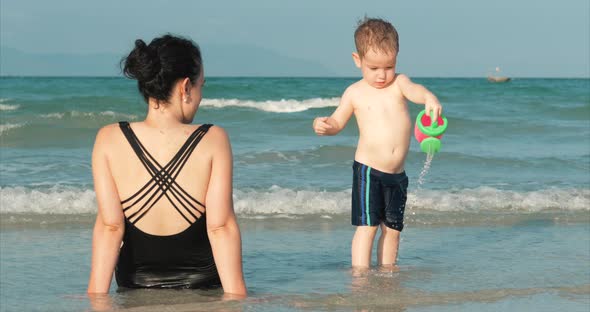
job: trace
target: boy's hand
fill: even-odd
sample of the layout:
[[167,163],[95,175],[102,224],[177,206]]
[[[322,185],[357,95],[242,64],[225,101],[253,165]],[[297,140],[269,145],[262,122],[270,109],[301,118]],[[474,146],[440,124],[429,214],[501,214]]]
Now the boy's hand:
[[425,104],[425,113],[430,117],[432,111],[434,114],[434,120],[438,119],[442,112],[442,107],[438,100],[435,96],[431,96],[433,97],[428,97]]
[[313,128],[316,134],[320,136],[326,135],[329,132],[327,131],[333,128],[333,127],[334,126],[330,125],[329,120],[330,117],[317,117],[316,119],[315,117],[313,124]]

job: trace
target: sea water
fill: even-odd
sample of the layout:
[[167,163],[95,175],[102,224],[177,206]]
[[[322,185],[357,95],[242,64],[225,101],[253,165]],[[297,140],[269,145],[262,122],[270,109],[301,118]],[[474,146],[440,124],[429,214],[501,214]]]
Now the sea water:
[[[439,96],[450,125],[444,137],[444,146],[427,168],[417,142],[412,141],[405,168],[410,180],[405,228],[400,238],[399,269],[386,271],[375,267],[365,273],[350,271],[350,244],[354,229],[350,224],[350,191],[352,180],[352,162],[359,133],[354,118],[337,137],[316,137],[311,128],[313,117],[330,115],[338,104],[340,95],[355,78],[207,78],[204,97],[194,123],[214,123],[228,130],[234,154],[234,206],[242,229],[245,279],[251,296],[239,302],[221,300],[220,291],[117,291],[114,282],[109,296],[90,300],[85,293],[90,266],[92,224],[97,210],[90,169],[90,158],[94,135],[101,126],[123,120],[140,121],[147,110],[132,81],[119,78],[0,78],[0,311],[78,311],[101,307],[132,311],[335,311],[503,311],[588,311],[590,295],[590,79],[517,79],[505,84],[492,84],[483,79],[415,78]],[[408,103],[412,121],[424,106]]]

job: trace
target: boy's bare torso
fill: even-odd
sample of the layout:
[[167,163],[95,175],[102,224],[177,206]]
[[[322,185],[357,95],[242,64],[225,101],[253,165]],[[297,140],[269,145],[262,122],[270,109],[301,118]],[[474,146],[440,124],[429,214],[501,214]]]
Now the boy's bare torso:
[[411,130],[411,125],[407,102],[395,80],[388,86],[382,89],[377,89],[370,86],[362,80],[349,87],[352,105],[359,129],[359,140],[354,160],[384,172],[397,173],[404,171],[404,163],[409,149]]

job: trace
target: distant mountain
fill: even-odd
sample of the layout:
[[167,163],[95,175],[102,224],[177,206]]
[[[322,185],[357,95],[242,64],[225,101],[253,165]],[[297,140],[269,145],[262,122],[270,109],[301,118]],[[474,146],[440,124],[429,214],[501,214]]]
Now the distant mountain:
[[113,54],[91,54],[85,55],[58,53],[29,53],[20,51],[12,48],[0,46],[0,75],[5,76],[100,76],[111,76],[119,74],[118,63],[120,56]]
[[[334,76],[333,72],[326,67],[316,62],[288,57],[266,49],[248,45],[201,45],[207,75],[214,76]],[[121,58],[127,51],[121,52],[121,54],[111,53],[84,54],[54,53],[33,53],[20,51],[9,47],[0,46],[0,76],[120,76],[119,62]]]
[[279,54],[270,50],[258,47],[242,45],[201,45],[206,70],[210,75],[221,76],[276,76],[280,77],[287,76],[335,76],[334,72],[323,65],[312,61],[293,58]]

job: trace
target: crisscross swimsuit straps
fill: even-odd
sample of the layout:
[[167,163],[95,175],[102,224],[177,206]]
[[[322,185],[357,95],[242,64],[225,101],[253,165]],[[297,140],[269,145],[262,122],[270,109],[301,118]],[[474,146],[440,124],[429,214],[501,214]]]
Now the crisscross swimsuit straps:
[[[206,229],[205,205],[186,192],[175,180],[200,141],[212,125],[206,124],[201,126],[193,132],[175,155],[165,166],[160,165],[139,140],[127,122],[119,122],[120,128],[140,161],[151,177],[137,192],[121,202],[125,215],[125,232],[116,269],[116,279],[119,286],[129,288],[212,288],[221,286]],[[161,236],[145,233],[135,226],[151,209],[157,203],[165,197],[172,207],[190,225],[183,231],[173,235]]]

